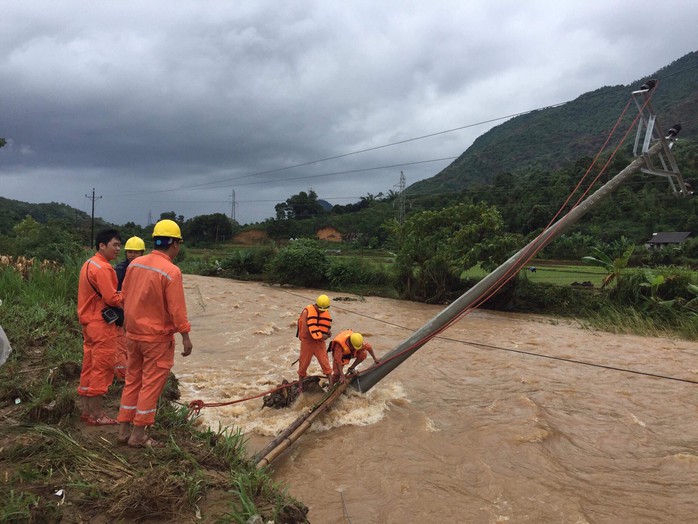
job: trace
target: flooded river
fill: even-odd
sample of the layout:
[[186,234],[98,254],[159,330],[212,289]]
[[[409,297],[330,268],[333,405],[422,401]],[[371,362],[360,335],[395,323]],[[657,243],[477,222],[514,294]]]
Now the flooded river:
[[[276,480],[289,486],[290,493],[309,506],[311,523],[484,523],[507,522],[602,523],[698,522],[698,347],[696,342],[609,334],[590,330],[570,321],[477,310],[428,343],[366,394],[352,390],[270,466]],[[298,351],[295,322],[303,307],[314,301],[319,291],[273,287],[253,283],[186,275],[185,284],[194,350],[190,358],[177,357],[174,371],[180,379],[183,401],[225,402],[264,393],[285,379],[296,379]],[[441,307],[370,297],[363,301],[354,296],[328,293],[332,300],[333,333],[349,327],[364,334],[380,358],[439,312]],[[307,393],[289,410],[262,409],[262,399],[201,411],[205,421],[214,427],[236,425],[246,431],[250,452],[258,451],[320,397]],[[315,360],[308,372],[321,374]]]

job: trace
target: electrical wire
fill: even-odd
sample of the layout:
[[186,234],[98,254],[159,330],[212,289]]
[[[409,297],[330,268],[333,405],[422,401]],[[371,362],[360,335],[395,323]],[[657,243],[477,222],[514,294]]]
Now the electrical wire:
[[[479,348],[514,353],[527,356],[585,366],[614,371],[679,382],[693,384],[698,384],[698,380],[694,380],[651,372],[621,367],[602,364],[569,358],[543,354],[533,352],[514,348],[508,348],[469,340],[465,340],[438,335],[433,337],[435,339],[458,343]],[[340,306],[333,305],[333,308],[353,315],[414,333],[414,329]],[[311,301],[313,300],[301,294],[280,288],[282,292]],[[381,365],[389,360],[381,360]]]

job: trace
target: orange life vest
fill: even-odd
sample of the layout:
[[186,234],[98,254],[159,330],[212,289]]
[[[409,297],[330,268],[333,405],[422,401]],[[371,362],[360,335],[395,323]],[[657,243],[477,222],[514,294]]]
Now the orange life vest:
[[[321,340],[323,335],[328,335],[330,332],[332,320],[329,310],[321,311],[312,304],[303,309],[307,312],[306,321],[309,333],[312,338],[317,340]],[[297,324],[297,331],[296,336],[299,337],[300,325],[300,321],[303,313],[300,314]]]
[[334,338],[332,342],[329,346],[329,351],[334,352],[335,347],[341,348],[342,352],[342,360],[347,362],[354,358],[356,353],[355,350],[350,341],[350,338],[354,331],[349,329],[341,332]]

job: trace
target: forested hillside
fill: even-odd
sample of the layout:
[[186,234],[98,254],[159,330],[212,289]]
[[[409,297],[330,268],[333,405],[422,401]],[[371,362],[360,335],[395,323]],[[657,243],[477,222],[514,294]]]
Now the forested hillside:
[[[582,156],[594,156],[603,144],[630,97],[630,93],[651,77],[660,80],[653,97],[653,103],[661,124],[665,130],[675,123],[683,123],[680,140],[698,141],[698,133],[695,125],[698,119],[698,52],[692,52],[650,75],[627,85],[608,86],[593,90],[564,105],[532,112],[512,119],[492,129],[478,138],[460,157],[434,177],[415,183],[407,189],[411,195],[441,193],[467,188],[479,183],[492,183],[499,173],[521,173],[533,170],[540,172],[553,171],[574,163]],[[688,165],[681,166],[684,176],[695,177],[695,156]],[[638,112],[632,105],[620,129],[626,129]],[[628,141],[632,149],[633,134]]]
[[33,204],[5,198],[0,196],[0,234],[9,234],[12,230],[14,226],[23,220],[29,215],[35,220],[40,223],[59,222],[64,225],[71,226],[77,230],[85,227],[89,230],[91,219],[89,215],[66,204],[54,202],[48,203]]

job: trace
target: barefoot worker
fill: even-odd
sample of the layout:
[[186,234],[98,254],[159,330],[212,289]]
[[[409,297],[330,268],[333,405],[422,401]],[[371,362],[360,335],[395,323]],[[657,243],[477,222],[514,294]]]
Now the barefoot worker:
[[162,445],[146,434],[146,427],[154,424],[158,399],[163,390],[170,371],[174,364],[175,333],[181,333],[183,345],[183,356],[190,355],[193,347],[189,336],[191,327],[187,317],[181,271],[172,261],[179,254],[182,238],[179,226],[173,220],[160,220],[153,229],[154,250],[150,254],[140,257],[129,265],[123,288],[128,354],[126,377],[118,418],[119,426],[118,441],[134,447],[156,447]]
[[109,307],[122,307],[122,297],[117,291],[117,276],[110,262],[118,257],[121,246],[121,239],[118,231],[111,229],[99,231],[95,239],[97,250],[94,256],[87,260],[81,268],[78,285],[77,311],[83,334],[83,362],[78,392],[83,401],[81,420],[89,425],[113,425],[117,422],[102,412],[102,400],[113,380],[116,348],[117,329],[113,315],[117,315]]
[[332,353],[333,367],[332,383],[341,382],[345,382],[345,374],[342,368],[352,360],[350,359],[355,359],[347,372],[349,374],[354,372],[357,365],[364,361],[368,351],[373,359],[375,364],[381,363],[375,356],[372,346],[367,342],[365,342],[362,335],[349,329],[341,332],[331,341],[328,351]]
[[316,299],[316,303],[306,306],[299,317],[297,324],[297,336],[300,341],[300,351],[298,375],[298,392],[303,391],[303,381],[307,374],[307,370],[314,355],[321,367],[322,371],[327,377],[330,383],[332,370],[329,361],[325,341],[330,337],[332,319],[329,311],[330,303],[329,296],[322,294]]

